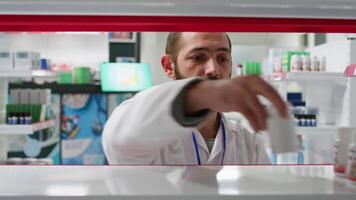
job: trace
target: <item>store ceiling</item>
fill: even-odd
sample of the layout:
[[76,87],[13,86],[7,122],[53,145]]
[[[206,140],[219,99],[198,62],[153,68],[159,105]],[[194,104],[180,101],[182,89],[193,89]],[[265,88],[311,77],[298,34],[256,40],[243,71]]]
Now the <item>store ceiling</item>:
[[356,19],[356,1],[352,0],[84,0],[0,0],[0,14],[13,14],[58,15],[112,15],[135,16],[196,16],[247,17],[290,18],[347,19]]

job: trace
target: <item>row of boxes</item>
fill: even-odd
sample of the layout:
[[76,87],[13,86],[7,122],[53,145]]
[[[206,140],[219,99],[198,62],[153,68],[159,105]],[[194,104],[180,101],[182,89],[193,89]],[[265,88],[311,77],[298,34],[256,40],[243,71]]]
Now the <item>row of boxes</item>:
[[14,104],[50,104],[51,100],[51,90],[49,89],[12,89],[10,90],[10,94],[11,102]]
[[20,51],[12,53],[12,52],[1,51],[0,54],[0,71],[13,70],[23,70],[40,69],[40,53],[36,52],[28,51]]
[[51,113],[50,105],[51,101],[51,90],[47,89],[11,89],[10,92],[11,104],[6,104],[6,115],[7,123],[12,125],[17,124],[29,124],[35,122],[44,121]]

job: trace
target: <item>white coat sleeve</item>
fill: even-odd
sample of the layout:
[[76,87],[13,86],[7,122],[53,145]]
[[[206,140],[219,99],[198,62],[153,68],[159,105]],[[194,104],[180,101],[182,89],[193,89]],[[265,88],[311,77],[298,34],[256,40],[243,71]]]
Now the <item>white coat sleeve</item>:
[[199,78],[192,78],[182,80],[174,81],[150,88],[137,94],[131,99],[123,103],[115,109],[106,123],[103,132],[103,149],[110,164],[150,164],[159,150],[186,134],[190,133],[192,128],[196,126],[205,119],[209,112],[202,112],[200,115],[186,118],[180,116],[184,110],[184,102],[181,102],[185,92],[186,88],[200,80]]

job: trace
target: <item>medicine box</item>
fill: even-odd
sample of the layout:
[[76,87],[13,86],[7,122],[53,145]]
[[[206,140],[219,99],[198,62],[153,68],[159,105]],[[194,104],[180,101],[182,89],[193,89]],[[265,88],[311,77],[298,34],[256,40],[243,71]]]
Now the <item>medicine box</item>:
[[26,51],[19,51],[14,53],[14,69],[17,70],[24,70],[39,69],[40,59],[40,54],[36,52]]
[[29,98],[30,90],[28,89],[21,89],[20,92],[20,104],[28,104],[29,102]]
[[11,89],[10,92],[11,102],[14,104],[20,104],[20,89]]
[[41,89],[38,95],[39,97],[39,102],[37,103],[44,104],[50,104],[51,100],[51,90],[49,89]]
[[0,51],[0,71],[5,71],[13,69],[13,56],[11,52],[4,51]]

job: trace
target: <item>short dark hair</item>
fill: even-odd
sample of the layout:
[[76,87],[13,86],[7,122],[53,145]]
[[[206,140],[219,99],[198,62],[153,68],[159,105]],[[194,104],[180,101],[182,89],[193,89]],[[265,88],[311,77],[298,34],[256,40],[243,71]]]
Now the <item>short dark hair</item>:
[[[166,44],[165,53],[174,57],[175,58],[177,58],[177,55],[179,47],[178,46],[180,38],[181,38],[182,32],[170,32],[167,38]],[[226,36],[228,40],[229,46],[230,52],[231,50],[231,45],[232,47],[231,41],[228,35],[228,34],[225,33]]]

